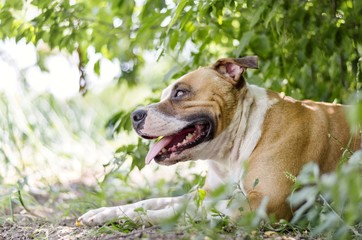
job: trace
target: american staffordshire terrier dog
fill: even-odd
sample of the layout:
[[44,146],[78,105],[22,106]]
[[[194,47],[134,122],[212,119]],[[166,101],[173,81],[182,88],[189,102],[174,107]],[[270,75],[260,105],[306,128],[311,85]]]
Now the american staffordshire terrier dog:
[[[150,148],[146,158],[146,164],[153,160],[159,164],[169,165],[184,161],[203,159],[210,162],[204,188],[207,193],[223,184],[238,185],[247,198],[237,203],[237,209],[231,209],[228,201],[221,200],[215,207],[233,219],[242,216],[242,211],[256,210],[266,198],[266,212],[280,219],[288,219],[292,217],[293,209],[287,201],[292,189],[293,183],[286,175],[287,173],[297,176],[304,165],[312,161],[317,163],[322,173],[334,171],[343,153],[347,148],[353,151],[360,147],[360,136],[350,134],[350,129],[345,117],[346,107],[336,104],[308,101],[299,101],[281,94],[247,83],[243,75],[248,68],[258,69],[258,59],[255,55],[241,58],[226,58],[220,59],[210,67],[202,67],[183,76],[164,90],[160,102],[137,110],[132,115],[133,127],[140,136],[147,139],[161,139]],[[86,225],[101,225],[108,221],[124,217],[137,221],[142,220],[150,224],[157,224],[173,216],[187,204],[186,211],[193,216],[198,214],[197,206],[191,200],[195,194],[191,193],[180,197],[158,198],[150,199],[127,205],[92,210],[80,217],[78,221]],[[144,209],[144,215],[135,212],[139,207]]]

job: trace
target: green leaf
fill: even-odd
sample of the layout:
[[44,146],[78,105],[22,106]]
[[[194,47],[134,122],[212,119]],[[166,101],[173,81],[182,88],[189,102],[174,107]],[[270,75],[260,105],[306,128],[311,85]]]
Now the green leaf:
[[249,23],[251,28],[255,26],[256,24],[260,22],[260,19],[261,15],[264,11],[266,7],[266,4],[261,4],[263,5],[259,6],[253,14],[251,20],[250,18],[250,23]]
[[176,23],[185,7],[189,2],[189,0],[181,0],[177,6],[175,10],[175,13],[171,20],[171,23],[170,21],[167,31],[168,33],[169,31],[173,26]]
[[6,0],[4,7],[7,8],[12,8],[16,10],[21,10],[23,7],[23,0]]
[[234,51],[234,56],[243,56],[242,52],[243,52],[246,47],[249,43],[255,32],[253,31],[255,30],[251,30],[247,32],[242,34],[242,38],[240,40],[238,48]]
[[99,76],[100,76],[100,60],[97,60],[95,64],[94,63],[94,68],[93,68],[95,73]]
[[179,31],[175,30],[177,31],[172,31],[172,33],[170,35],[170,47],[173,51],[174,50],[179,40]]
[[198,206],[201,206],[206,196],[206,191],[202,189],[198,189],[197,192],[198,190],[198,194],[196,200]]

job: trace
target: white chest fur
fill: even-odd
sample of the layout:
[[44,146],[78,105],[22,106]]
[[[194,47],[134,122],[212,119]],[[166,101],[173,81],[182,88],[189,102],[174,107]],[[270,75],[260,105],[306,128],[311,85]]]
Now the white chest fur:
[[248,90],[244,98],[239,102],[238,109],[229,127],[219,136],[211,142],[211,146],[208,146],[208,149],[212,149],[208,157],[210,160],[209,168],[206,183],[207,188],[214,189],[222,184],[238,184],[243,191],[242,179],[246,162],[255,148],[262,134],[262,126],[267,111],[276,101],[268,98],[266,90],[254,85],[248,85]]

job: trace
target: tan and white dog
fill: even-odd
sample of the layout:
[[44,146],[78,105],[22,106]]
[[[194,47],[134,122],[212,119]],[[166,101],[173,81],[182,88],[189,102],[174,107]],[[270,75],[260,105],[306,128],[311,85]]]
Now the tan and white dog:
[[[335,169],[345,149],[356,150],[360,144],[360,136],[351,136],[349,127],[345,117],[345,107],[341,105],[309,101],[300,101],[247,83],[242,74],[249,68],[258,68],[258,60],[255,55],[236,59],[226,58],[218,60],[213,66],[200,68],[183,76],[164,90],[160,102],[135,111],[132,116],[134,129],[142,138],[151,139],[162,138],[152,146],[146,158],[146,164],[153,160],[160,164],[169,165],[183,161],[203,159],[211,161],[209,168],[204,189],[208,192],[223,184],[238,184],[248,199],[240,202],[238,208],[246,211],[256,209],[264,198],[268,199],[266,210],[278,219],[290,219],[293,211],[286,199],[290,195],[293,182],[286,176],[286,172],[296,176],[305,164],[312,161],[317,163],[322,173],[330,172]],[[117,207],[102,208],[89,211],[77,220],[85,225],[99,225],[114,219],[125,217],[135,220],[145,217],[148,223],[157,224],[172,216],[183,207],[184,203],[192,199],[192,193],[181,197],[157,198]],[[237,217],[242,213],[229,208],[226,201],[220,201],[216,208],[228,216]],[[196,207],[189,203],[188,208],[190,214],[197,215]],[[145,211],[145,215],[141,216],[133,210],[142,207]]]

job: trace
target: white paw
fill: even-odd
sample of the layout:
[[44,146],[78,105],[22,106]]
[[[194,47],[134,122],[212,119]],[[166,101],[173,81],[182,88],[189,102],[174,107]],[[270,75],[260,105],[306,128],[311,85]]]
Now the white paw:
[[107,222],[114,220],[121,217],[121,213],[122,211],[121,207],[102,207],[102,208],[91,210],[79,217],[77,221],[78,223],[89,226],[96,226],[105,224]]

